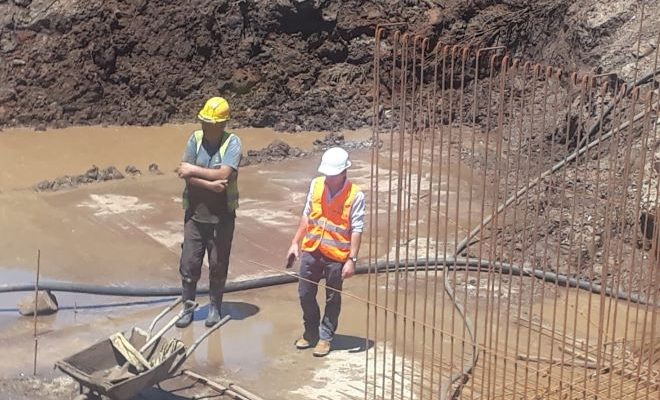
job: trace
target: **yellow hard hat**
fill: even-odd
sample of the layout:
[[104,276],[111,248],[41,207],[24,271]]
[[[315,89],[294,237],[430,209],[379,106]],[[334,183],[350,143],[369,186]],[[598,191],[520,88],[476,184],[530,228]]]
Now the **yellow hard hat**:
[[223,122],[231,119],[230,114],[230,108],[229,104],[226,99],[219,97],[213,97],[208,99],[203,107],[198,114],[198,118],[204,122],[215,123]]

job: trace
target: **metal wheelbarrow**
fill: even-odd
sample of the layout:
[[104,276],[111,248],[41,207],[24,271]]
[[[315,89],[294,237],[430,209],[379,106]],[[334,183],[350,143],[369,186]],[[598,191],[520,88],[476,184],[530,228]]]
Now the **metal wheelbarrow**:
[[[209,328],[186,349],[183,343],[176,339],[168,339],[163,336],[183,314],[183,309],[156,333],[152,335],[153,330],[158,322],[182,302],[180,298],[164,310],[152,321],[147,332],[134,327],[128,335],[118,333],[83,350],[65,359],[56,362],[55,366],[80,384],[80,395],[75,399],[100,399],[103,395],[115,400],[128,400],[134,397],[142,390],[153,386],[174,375],[200,344],[212,333],[231,319],[228,314],[215,325]],[[194,303],[192,308],[196,309],[198,305]]]

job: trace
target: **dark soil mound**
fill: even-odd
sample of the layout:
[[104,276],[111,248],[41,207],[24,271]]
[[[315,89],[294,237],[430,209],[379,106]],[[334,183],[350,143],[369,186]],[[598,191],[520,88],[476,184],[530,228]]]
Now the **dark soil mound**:
[[635,17],[636,1],[615,0],[609,6],[595,0],[506,0],[447,1],[417,0],[277,0],[189,0],[181,2],[162,0],[62,0],[0,1],[0,127],[23,125],[44,127],[74,124],[126,124],[149,125],[193,118],[205,99],[212,95],[228,96],[234,108],[235,119],[240,125],[269,126],[284,130],[330,130],[357,128],[370,123],[373,37],[376,23],[404,21],[403,29],[424,34],[447,43],[466,42],[476,46],[505,45],[513,55],[523,55],[571,67],[596,64],[607,49],[597,47],[612,42],[611,34]]

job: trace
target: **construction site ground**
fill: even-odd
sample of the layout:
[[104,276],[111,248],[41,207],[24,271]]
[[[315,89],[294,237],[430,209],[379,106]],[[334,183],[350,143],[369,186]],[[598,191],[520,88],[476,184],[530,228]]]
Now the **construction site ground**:
[[[86,127],[30,134],[14,129],[0,135],[1,204],[0,222],[5,233],[0,248],[3,283],[24,283],[34,280],[37,250],[41,251],[41,279],[118,286],[177,286],[179,249],[182,239],[181,181],[174,172],[183,144],[194,125],[171,125],[155,128]],[[292,344],[302,329],[296,286],[292,284],[227,294],[222,310],[234,319],[203,343],[185,367],[208,376],[229,380],[267,398],[310,399],[363,398],[366,350],[385,353],[390,342],[365,342],[367,313],[368,277],[359,275],[346,283],[339,333],[328,358],[313,358],[310,351],[296,351]],[[145,326],[172,298],[131,298],[58,293],[59,313],[38,318],[37,379],[32,378],[34,342],[32,318],[19,316],[16,304],[26,293],[0,295],[0,344],[4,350],[0,371],[0,391],[13,398],[61,398],[76,392],[75,383],[52,369],[54,363],[116,332]],[[297,224],[309,179],[315,175],[318,157],[312,156],[241,168],[240,178],[242,199],[232,253],[229,281],[238,281],[283,273],[284,255]],[[35,183],[56,176],[79,173],[95,163],[99,167],[133,165],[144,172],[150,163],[157,163],[163,174],[135,176],[53,192],[37,192]],[[524,298],[537,306],[557,299],[571,309],[581,297],[573,291],[556,288],[539,295],[533,289],[524,293],[501,293],[495,308],[510,309],[510,297],[517,305]],[[188,398],[208,392],[208,388],[180,376],[144,393],[141,398]],[[352,177],[356,183],[369,186],[369,150],[353,151]],[[263,129],[238,129],[247,149],[260,149],[272,140],[274,132]],[[419,271],[419,285],[413,272],[404,275],[416,293],[416,311],[406,310],[419,320],[428,318],[422,310],[425,293],[420,281],[425,272]],[[187,344],[202,332],[207,308],[200,309],[191,328],[174,332]],[[457,285],[471,293],[485,284],[485,273],[479,282],[475,273],[457,272]],[[407,360],[405,353],[397,355],[396,363],[418,370],[422,349],[410,348]],[[277,136],[307,151],[318,133]],[[450,334],[440,341],[447,351],[460,344],[461,330],[442,329]],[[449,321],[454,309],[439,294],[439,314]],[[448,194],[480,204],[482,194],[475,193],[470,197],[464,192]],[[513,331],[520,320],[503,312],[501,324],[505,322]],[[363,140],[368,131],[345,132],[346,140]],[[381,297],[392,278],[380,275],[378,285]],[[466,303],[475,310],[485,299],[476,295]],[[407,326],[415,322],[415,317],[386,323]],[[457,223],[463,232],[467,216],[463,207]],[[588,321],[579,320],[578,332],[588,333]],[[26,157],[21,150],[27,143],[36,157]],[[375,252],[382,258],[390,246],[384,244]],[[460,180],[465,181],[470,176],[464,168]],[[387,191],[385,175],[379,189]],[[382,333],[386,321],[377,322]],[[585,296],[579,307],[586,307]]]
[[[564,158],[571,142],[555,136],[570,132],[571,93],[567,80],[570,73],[609,80],[610,89],[622,87],[658,67],[660,2],[629,0],[445,0],[282,0],[214,1],[0,0],[0,281],[11,284],[34,281],[39,250],[41,279],[112,286],[179,287],[178,266],[182,237],[181,181],[175,171],[190,133],[200,125],[191,122],[207,96],[223,95],[232,105],[231,129],[242,138],[245,164],[240,169],[241,196],[228,280],[234,282],[284,273],[285,254],[298,222],[310,178],[315,176],[321,150],[337,143],[349,148],[353,165],[349,176],[374,200],[367,232],[375,232],[372,250],[363,239],[361,264],[368,259],[423,258],[452,254],[458,243],[510,189],[518,187],[518,174],[495,174],[520,158],[493,164],[494,140],[508,130],[493,131],[490,144],[485,138],[490,114],[499,114],[489,92],[473,92],[483,102],[473,109],[481,124],[467,123],[460,113],[474,108],[463,102],[478,85],[447,91],[460,99],[460,112],[438,119],[438,127],[449,131],[438,175],[427,161],[393,172],[399,160],[386,147],[400,127],[393,98],[377,94],[376,76],[384,77],[381,92],[386,94],[389,69],[375,70],[376,25],[395,22],[387,28],[430,38],[433,43],[477,49],[495,48],[499,55],[546,64],[569,75],[553,89],[557,130],[528,130],[507,144],[520,151],[527,142],[538,160],[515,168],[528,171]],[[303,328],[295,283],[227,294],[223,311],[234,318],[200,347],[185,368],[236,383],[268,399],[363,399],[365,389],[369,398],[439,398],[440,383],[424,373],[450,374],[467,364],[466,332],[442,287],[442,274],[430,269],[356,277],[346,282],[339,331],[332,354],[322,360],[292,346]],[[564,390],[582,389],[575,397],[622,398],[642,384],[648,399],[660,390],[657,308],[506,274],[457,270],[450,272],[453,286],[475,324],[481,357],[463,393],[474,398],[570,398]],[[620,261],[599,253],[605,229],[592,219],[608,199],[591,190],[602,174],[600,156],[563,169],[566,180],[539,184],[538,207],[521,202],[470,246],[465,256],[500,255],[491,261],[528,259],[558,272],[637,293],[657,289],[658,268],[639,237],[637,207],[623,207],[625,234],[604,243],[620,252]],[[19,316],[17,302],[31,293],[0,294],[0,398],[58,400],[76,395],[76,383],[53,368],[53,363],[133,325],[144,328],[173,298],[136,298],[57,293],[60,311],[38,319],[37,374],[33,376],[33,318]],[[180,375],[140,394],[141,399],[215,398],[219,394]],[[368,146],[375,114],[382,134],[381,167],[373,171]],[[188,344],[202,332],[207,307],[201,307],[191,328],[173,333]],[[544,240],[528,241],[527,212],[542,222]],[[569,209],[550,189],[565,187],[575,206]],[[383,39],[383,66],[397,64],[387,57],[393,33]],[[435,149],[421,146],[409,159],[425,160]],[[511,97],[511,116],[526,114],[510,89]],[[637,195],[635,181],[621,197],[622,206]],[[584,367],[592,354],[606,357],[596,368]],[[413,213],[428,206],[441,223]],[[658,91],[658,77],[643,84],[643,93]],[[614,274],[593,279],[609,266],[626,264]],[[649,127],[657,118],[657,103],[643,120]],[[630,145],[634,159],[644,147],[636,138]],[[425,324],[440,335],[432,349]],[[622,158],[612,145],[613,172]],[[643,187],[657,189],[657,172]],[[383,299],[396,294],[401,300],[396,306]],[[503,117],[500,126],[513,126],[514,118]],[[595,123],[596,114],[584,114],[585,122]],[[626,105],[611,125],[633,108]],[[414,131],[410,144],[423,143]],[[376,295],[378,307],[365,306]],[[345,142],[327,132],[344,133]],[[476,144],[468,153],[462,142]],[[639,355],[657,348],[648,359]],[[658,206],[649,199],[644,209]]]

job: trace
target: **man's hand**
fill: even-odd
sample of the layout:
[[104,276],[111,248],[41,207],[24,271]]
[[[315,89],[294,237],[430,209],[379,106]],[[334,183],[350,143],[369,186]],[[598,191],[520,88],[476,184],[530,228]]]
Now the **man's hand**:
[[188,178],[193,176],[193,171],[197,167],[191,164],[185,162],[181,162],[181,163],[177,171],[180,178]]
[[342,279],[347,279],[355,275],[355,263],[350,259],[348,259],[345,263],[342,269]]
[[209,182],[209,188],[214,192],[219,193],[225,191],[227,186],[228,181],[226,180],[214,180],[216,181]]
[[292,244],[289,249],[287,255],[287,261],[286,268],[291,268],[293,264],[293,263],[299,256],[299,247],[298,243],[292,243]]

